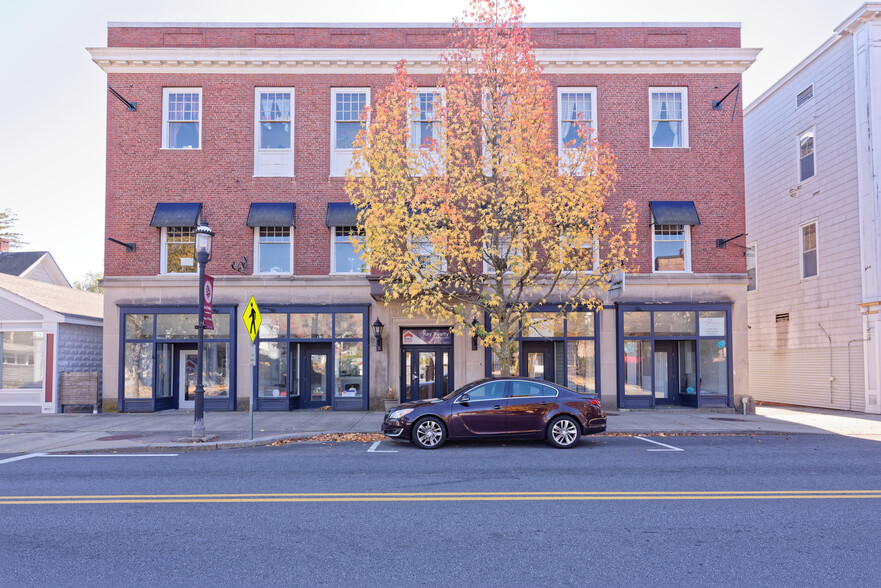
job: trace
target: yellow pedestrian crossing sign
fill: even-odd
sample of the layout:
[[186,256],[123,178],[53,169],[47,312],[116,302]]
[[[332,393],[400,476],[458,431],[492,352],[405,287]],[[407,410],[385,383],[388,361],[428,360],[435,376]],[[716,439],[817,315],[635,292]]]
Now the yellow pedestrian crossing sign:
[[254,297],[252,296],[245,309],[242,319],[246,327],[249,336],[253,344],[258,333],[262,321],[260,311]]

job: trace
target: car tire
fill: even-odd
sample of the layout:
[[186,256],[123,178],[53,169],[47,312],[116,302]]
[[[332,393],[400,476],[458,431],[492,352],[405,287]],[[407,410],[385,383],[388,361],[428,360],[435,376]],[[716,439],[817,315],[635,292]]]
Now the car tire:
[[580,425],[576,419],[570,416],[560,416],[555,419],[548,425],[547,434],[547,439],[550,444],[558,448],[571,448],[577,444],[581,435],[581,429]]
[[442,422],[437,417],[425,417],[414,424],[411,437],[414,444],[423,449],[436,449],[442,446],[446,439],[446,431]]

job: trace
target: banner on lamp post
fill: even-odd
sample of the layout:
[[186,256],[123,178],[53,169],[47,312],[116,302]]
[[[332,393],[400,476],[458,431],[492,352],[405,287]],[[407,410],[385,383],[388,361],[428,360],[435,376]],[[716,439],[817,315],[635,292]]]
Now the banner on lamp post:
[[213,304],[214,282],[214,278],[206,274],[204,277],[205,278],[204,289],[204,303],[203,324],[205,329],[212,330],[214,329],[213,320]]

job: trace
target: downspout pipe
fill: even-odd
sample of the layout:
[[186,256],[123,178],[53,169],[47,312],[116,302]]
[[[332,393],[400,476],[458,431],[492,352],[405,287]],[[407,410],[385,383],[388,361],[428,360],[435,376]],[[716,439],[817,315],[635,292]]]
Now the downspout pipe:
[[818,323],[819,328],[821,329],[826,336],[829,342],[829,385],[830,405],[834,404],[833,403],[833,386],[832,384],[834,380],[833,373],[833,359],[832,338],[822,325],[823,324]]

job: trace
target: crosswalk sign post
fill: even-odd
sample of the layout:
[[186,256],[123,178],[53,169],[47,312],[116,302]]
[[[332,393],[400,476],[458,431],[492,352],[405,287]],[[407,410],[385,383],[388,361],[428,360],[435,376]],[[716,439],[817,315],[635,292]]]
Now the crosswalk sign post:
[[[258,334],[262,320],[259,308],[253,296],[251,296],[243,314],[242,319],[251,341],[250,358],[250,364],[253,368],[256,364],[256,351],[255,340]],[[253,432],[254,426],[253,422],[254,394],[252,389],[250,396],[249,405],[250,428],[249,426],[249,439],[253,441]]]

